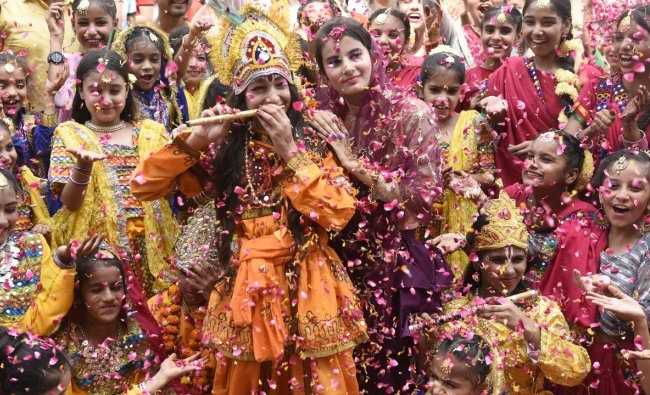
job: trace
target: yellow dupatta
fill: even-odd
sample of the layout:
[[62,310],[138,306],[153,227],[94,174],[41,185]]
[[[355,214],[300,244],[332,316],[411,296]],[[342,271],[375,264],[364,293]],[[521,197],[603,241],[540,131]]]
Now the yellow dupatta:
[[187,89],[184,90],[188,107],[189,120],[199,118],[202,111],[203,103],[207,94],[209,88],[212,82],[215,80],[216,76],[211,76],[201,82],[195,94],[190,93]]
[[[478,143],[476,127],[476,121],[480,115],[477,111],[471,110],[461,112],[453,130],[448,150],[448,161],[447,165],[456,171],[470,172],[478,161]],[[443,194],[442,208],[444,221],[439,233],[455,233],[466,234],[471,228],[478,210],[475,203],[455,193],[447,187]],[[466,254],[462,250],[449,254],[446,258],[456,280],[462,279],[469,260]]]
[[43,224],[49,226],[52,233],[54,231],[51,216],[42,195],[41,187],[44,180],[35,176],[31,170],[26,166],[22,166],[19,170],[20,177],[23,190],[29,195],[31,208],[35,219],[35,224]]
[[[102,233],[109,243],[125,248],[129,247],[125,218],[119,213],[105,165],[99,161],[94,164],[90,180],[81,207],[75,211],[71,211],[64,207],[55,214],[54,222],[58,232],[54,244],[59,246],[72,240],[84,240],[91,232]],[[178,231],[169,203],[164,198],[150,202],[142,202],[144,217],[145,244],[148,269],[155,279],[167,266],[166,257],[171,256]],[[95,133],[81,124],[70,121],[58,126],[55,131],[63,141],[66,148],[80,148],[102,154],[101,144]],[[165,126],[150,120],[143,120],[134,124],[139,130],[137,145],[138,155],[141,161],[151,153],[163,147],[167,142]]]

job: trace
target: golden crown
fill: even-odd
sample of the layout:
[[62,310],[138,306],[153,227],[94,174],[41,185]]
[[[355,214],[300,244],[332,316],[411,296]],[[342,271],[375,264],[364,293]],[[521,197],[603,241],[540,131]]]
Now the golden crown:
[[475,249],[479,251],[498,249],[508,246],[515,246],[527,250],[528,246],[528,232],[522,215],[514,202],[505,192],[501,192],[499,198],[491,200],[483,207],[482,212],[487,218],[488,223],[477,232],[476,236]]
[[250,82],[259,77],[279,74],[290,82],[294,82],[293,75],[301,65],[303,61],[302,52],[298,35],[291,31],[291,24],[288,13],[290,8],[286,0],[273,0],[268,10],[263,10],[258,6],[251,4],[243,5],[240,15],[244,19],[238,23],[223,15],[220,19],[218,33],[210,38],[212,48],[210,59],[215,68],[215,72],[220,82],[232,88],[235,94],[243,92]]

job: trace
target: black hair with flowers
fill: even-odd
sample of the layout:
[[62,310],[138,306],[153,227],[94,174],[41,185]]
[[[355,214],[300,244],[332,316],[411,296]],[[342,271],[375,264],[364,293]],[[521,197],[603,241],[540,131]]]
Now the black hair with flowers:
[[499,18],[501,14],[505,16],[505,21],[510,24],[514,27],[517,34],[519,34],[522,29],[523,17],[521,13],[518,8],[511,5],[504,5],[498,6],[491,7],[484,13],[483,18],[481,22],[481,30],[486,23],[494,18]]
[[81,60],[77,69],[78,86],[73,100],[72,111],[72,118],[77,122],[82,124],[91,120],[91,116],[82,98],[80,93],[83,89],[83,82],[92,72],[99,72],[104,69],[113,71],[122,77],[127,85],[127,95],[125,108],[120,115],[120,119],[127,122],[133,122],[136,118],[137,110],[135,101],[132,95],[132,91],[129,87],[129,75],[126,63],[116,52],[108,49],[89,51]]
[[466,74],[466,68],[462,60],[459,56],[446,52],[440,52],[428,56],[423,63],[421,69],[420,80],[423,86],[439,69],[445,69],[454,71],[457,75],[461,85],[465,82]]
[[402,24],[404,28],[404,35],[405,39],[404,42],[407,43],[409,42],[411,31],[410,23],[409,19],[407,15],[401,11],[395,8],[382,8],[377,10],[371,14],[368,20],[368,26],[372,25],[373,22],[381,15],[389,15],[394,17],[398,19]]

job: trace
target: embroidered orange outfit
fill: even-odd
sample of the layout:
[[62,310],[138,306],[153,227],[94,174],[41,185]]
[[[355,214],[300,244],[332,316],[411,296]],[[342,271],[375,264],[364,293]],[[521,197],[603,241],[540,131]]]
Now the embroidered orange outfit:
[[[277,161],[277,166],[263,173],[275,175],[265,183],[281,197],[276,210],[257,204],[245,195],[241,195],[243,210],[237,210],[237,218],[230,265],[236,274],[233,280],[218,283],[211,295],[204,326],[204,338],[219,352],[212,394],[245,394],[263,387],[275,389],[269,393],[304,393],[319,388],[326,394],[343,394],[358,393],[352,348],[366,339],[366,329],[353,287],[340,260],[328,244],[328,231],[340,231],[355,213],[355,202],[346,179],[330,154],[323,160],[313,155],[300,154],[285,165]],[[182,141],[187,135],[182,135],[161,150],[154,153],[142,162],[132,183],[132,192],[141,199],[155,199],[168,193],[177,182],[182,192],[191,197],[201,192],[199,182],[189,170],[199,159]],[[288,227],[287,218],[289,204],[303,216],[303,242],[298,245]],[[262,142],[253,140],[245,149],[265,149],[273,156],[269,146]],[[306,375],[312,383],[303,382]]]

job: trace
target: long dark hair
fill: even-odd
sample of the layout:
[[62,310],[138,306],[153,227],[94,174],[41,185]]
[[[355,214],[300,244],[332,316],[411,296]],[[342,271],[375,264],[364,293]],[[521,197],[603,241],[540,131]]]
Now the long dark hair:
[[318,31],[313,44],[314,46],[314,51],[318,66],[323,74],[325,69],[324,67],[322,55],[322,50],[330,34],[335,28],[339,28],[343,29],[340,38],[346,37],[350,37],[362,43],[362,44],[372,55],[372,38],[368,31],[358,22],[352,18],[344,17],[336,17],[324,24]]
[[91,120],[91,116],[82,99],[80,93],[83,89],[83,82],[88,75],[93,72],[97,72],[98,66],[102,62],[105,66],[106,70],[110,70],[115,72],[123,78],[126,84],[127,93],[126,104],[124,109],[120,115],[120,119],[127,122],[133,122],[138,114],[135,102],[129,84],[128,69],[125,61],[114,51],[107,49],[89,51],[81,60],[77,69],[77,77],[80,82],[75,94],[72,107],[72,118],[77,122],[82,124]]
[[[635,23],[647,32],[650,33],[650,5],[640,5],[630,11],[626,11],[618,18],[616,26],[618,27],[624,18],[629,15],[631,19],[635,21]],[[645,131],[650,124],[650,110],[645,110],[647,111],[643,111],[637,120],[637,125],[640,130]]]
[[[65,354],[52,340],[39,338],[25,333],[19,334],[0,327],[0,394],[17,395],[43,394],[52,390],[58,386],[64,373],[71,369],[69,360]],[[40,354],[40,358],[35,356]]]
[[[219,170],[215,175],[215,184],[218,198],[223,204],[216,204],[217,218],[222,228],[219,244],[219,253],[221,264],[227,267],[231,257],[231,244],[233,237],[237,218],[236,211],[240,201],[238,196],[234,191],[236,187],[240,185],[244,175],[244,160],[245,140],[249,125],[245,124],[233,124],[229,139],[214,160],[214,168]],[[286,113],[291,123],[293,135],[296,140],[301,140],[304,136],[304,120],[301,112],[297,111],[291,106]],[[288,216],[289,227],[297,243],[302,244],[304,237],[301,222],[301,215],[295,210],[290,208]],[[231,92],[226,101],[229,106],[241,110],[246,110],[245,96],[246,90],[238,95]],[[292,103],[300,99],[298,91],[294,85],[289,83]],[[317,147],[307,147],[313,149]]]
[[[568,34],[562,40],[570,40],[574,38],[571,31],[572,25],[572,21],[571,4],[570,0],[548,0],[551,7],[564,23],[568,24],[570,28]],[[569,54],[568,56],[558,57],[558,66],[563,69],[574,73],[575,61]],[[564,94],[559,97],[563,110],[568,117],[570,118],[574,102],[570,95]],[[539,0],[526,0],[523,9],[523,15],[525,16],[530,6]]]

